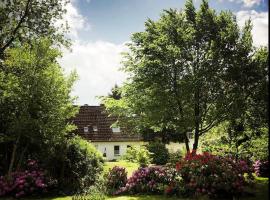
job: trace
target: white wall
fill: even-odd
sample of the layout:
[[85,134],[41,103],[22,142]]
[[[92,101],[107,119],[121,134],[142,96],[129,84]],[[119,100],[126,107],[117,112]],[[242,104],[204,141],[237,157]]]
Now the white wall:
[[[168,144],[166,144],[166,148],[170,151],[168,152],[175,152],[179,150],[184,150],[184,151],[186,150],[185,143],[175,143],[171,142]],[[192,139],[190,139],[189,144],[190,149],[192,149],[193,144],[194,140]]]
[[[106,150],[106,156],[107,160],[110,160],[117,159],[126,153],[127,145],[138,147],[144,144],[144,142],[136,142],[132,141],[128,142],[128,141],[126,142],[92,142],[92,144],[101,152],[102,156],[104,152],[105,154],[105,148]],[[120,148],[120,154],[119,156],[115,156],[114,153],[114,146],[119,146]]]

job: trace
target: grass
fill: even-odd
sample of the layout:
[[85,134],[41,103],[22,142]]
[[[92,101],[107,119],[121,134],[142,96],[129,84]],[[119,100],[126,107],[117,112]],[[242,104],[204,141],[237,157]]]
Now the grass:
[[115,167],[113,166],[118,166],[126,168],[127,173],[128,177],[130,177],[134,171],[138,169],[139,165],[140,164],[134,163],[129,162],[121,160],[120,161],[110,162],[105,162],[104,171],[107,172],[108,172],[109,169]]
[[268,200],[269,198],[269,190],[268,186],[269,184],[269,180],[268,178],[256,177],[255,178],[256,182],[254,186],[246,189],[247,192],[252,193],[255,195],[251,197],[243,197],[239,199],[243,200]]

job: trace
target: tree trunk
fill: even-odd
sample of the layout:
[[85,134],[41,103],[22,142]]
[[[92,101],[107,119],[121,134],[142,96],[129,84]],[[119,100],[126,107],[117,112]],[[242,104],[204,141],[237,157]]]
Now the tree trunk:
[[15,161],[15,157],[18,144],[20,139],[20,135],[19,135],[16,140],[13,146],[13,149],[10,163],[8,171],[8,178],[10,178],[13,167]]
[[196,153],[198,147],[199,135],[199,127],[198,129],[196,124],[195,130],[195,134],[194,138],[193,149],[194,153]]
[[197,149],[198,148],[199,134],[200,117],[200,113],[199,100],[199,92],[197,88],[194,95],[195,104],[194,107],[195,123],[195,132],[194,137],[193,150],[195,154]]
[[18,163],[16,169],[19,170],[21,166],[21,164],[23,160],[23,158],[27,149],[29,145],[29,143],[27,143],[27,144],[22,151],[22,153],[20,154]]
[[187,153],[191,152],[190,151],[189,144],[189,140],[186,133],[185,132],[185,137],[184,142],[185,140],[185,145]]

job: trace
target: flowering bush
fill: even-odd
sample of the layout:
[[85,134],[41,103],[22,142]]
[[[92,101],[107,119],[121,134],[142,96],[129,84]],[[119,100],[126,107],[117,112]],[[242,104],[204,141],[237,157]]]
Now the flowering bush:
[[267,161],[262,161],[259,160],[255,161],[254,165],[253,165],[255,173],[257,176],[266,177],[270,176],[269,175],[269,162]]
[[120,167],[116,166],[111,169],[110,170],[107,176],[107,181],[106,186],[107,184],[107,188],[111,194],[112,191],[113,192],[114,192],[120,188],[125,186],[127,181],[127,173],[125,169],[125,168]]
[[2,176],[0,178],[0,196],[11,195],[16,197],[17,198],[28,195],[33,194],[42,193],[46,192],[48,185],[45,178],[44,171],[38,167],[37,161],[33,160],[28,160],[27,165],[27,169],[24,171],[17,171],[12,173],[10,177],[6,177]]
[[246,162],[242,160],[238,161],[233,160],[229,157],[222,157],[213,155],[206,152],[202,154],[196,154],[195,152],[191,152],[186,155],[184,159],[176,164],[176,168],[181,178],[181,185],[182,189],[181,193],[185,195],[207,195],[212,197],[223,196],[230,196],[239,195],[243,192],[243,187],[247,182],[244,177],[244,173],[248,173],[250,178],[252,178],[252,169],[248,166]]
[[117,195],[115,194],[128,193],[132,194],[139,193],[155,193],[155,194],[159,193],[163,193],[165,187],[173,180],[173,176],[174,174],[170,172],[165,168],[161,167],[147,167],[145,168],[140,168],[133,173],[133,174],[128,180],[125,186],[120,188],[120,189],[113,194]]

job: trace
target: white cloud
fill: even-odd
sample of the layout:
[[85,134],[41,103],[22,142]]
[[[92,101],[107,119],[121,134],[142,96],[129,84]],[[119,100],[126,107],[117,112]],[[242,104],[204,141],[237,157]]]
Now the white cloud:
[[80,14],[79,13],[75,6],[71,3],[67,4],[66,9],[67,11],[65,17],[63,18],[67,21],[70,28],[70,36],[73,37],[77,38],[78,36],[78,32],[81,30],[90,30],[90,25],[87,21],[87,19]]
[[[226,0],[230,2],[235,2],[241,4],[243,4],[244,7],[248,7],[250,8],[256,5],[260,5],[264,0]],[[225,0],[220,0],[218,1],[222,2]]]
[[122,72],[119,71],[121,56],[121,52],[125,50],[126,46],[122,44],[117,45],[109,42],[101,41],[91,42],[81,41],[78,36],[80,31],[89,29],[89,24],[85,18],[81,15],[75,5],[77,0],[71,0],[71,2],[66,6],[67,12],[63,20],[67,21],[70,27],[70,31],[69,36],[73,39],[72,51],[64,50],[63,57],[59,60],[60,64],[68,74],[71,71],[76,70],[79,77],[79,79],[75,84],[72,95],[78,96],[78,104],[83,105],[83,104],[98,105],[99,101],[96,97],[108,94],[116,82],[119,86],[126,78],[126,75]]
[[90,25],[86,18],[81,15],[75,6],[75,4],[77,0],[71,0],[66,6],[65,4],[66,13],[64,14],[62,19],[55,22],[55,26],[57,27],[61,27],[61,25],[63,25],[67,23],[69,27],[69,32],[67,35],[69,38],[74,39],[78,39],[78,35],[80,31],[85,30],[90,30]]
[[76,40],[72,47],[72,52],[65,51],[63,57],[60,61],[61,66],[68,72],[75,69],[79,75],[79,79],[75,85],[73,95],[79,96],[79,100],[78,104],[82,105],[83,104],[97,105],[100,103],[96,97],[97,96],[107,95],[115,83],[120,84],[127,78],[124,72],[119,71],[121,57],[120,53],[126,49],[124,44],[117,45],[112,43],[101,41],[93,42],[89,42],[83,43]]
[[250,18],[252,21],[253,27],[252,32],[254,45],[257,46],[264,45],[268,45],[268,12],[258,12],[254,10],[250,10],[248,11],[240,11],[236,13],[238,23],[242,28],[244,25],[246,20],[247,20]]
[[253,7],[255,5],[259,5],[261,2],[261,0],[242,0],[242,2],[243,2],[245,7]]

